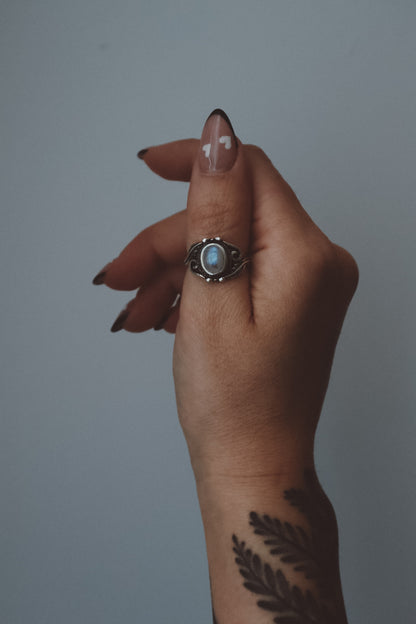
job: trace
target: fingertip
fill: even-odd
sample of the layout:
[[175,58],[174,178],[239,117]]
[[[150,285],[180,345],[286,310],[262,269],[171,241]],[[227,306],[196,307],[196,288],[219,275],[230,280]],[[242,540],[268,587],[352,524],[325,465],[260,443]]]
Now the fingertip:
[[195,139],[185,139],[163,144],[149,147],[143,149],[138,152],[137,157],[141,160],[155,173],[161,177],[168,180],[189,182],[191,176],[193,164],[198,152],[199,141]]
[[94,285],[100,285],[104,284],[106,272],[105,271],[101,271],[93,278],[92,283]]
[[141,149],[137,154],[137,157],[143,161],[145,156],[149,150],[149,148],[143,148],[145,149]]
[[222,109],[215,109],[208,117],[203,128],[201,137],[198,162],[201,173],[213,175],[224,173],[230,171],[237,159],[238,153],[238,145],[233,127],[229,118]]
[[122,330],[129,315],[129,310],[125,309],[123,310],[122,310],[113,323],[110,329],[111,333],[116,333]]
[[232,133],[235,140],[237,140],[237,138],[232,124],[230,119],[223,109],[219,108],[215,108],[210,114],[207,119],[207,121],[212,117],[217,115],[221,117],[226,123],[230,129]]
[[101,285],[105,283],[105,281],[107,274],[108,268],[110,267],[111,263],[111,262],[105,265],[96,275],[93,279],[92,282],[93,285]]

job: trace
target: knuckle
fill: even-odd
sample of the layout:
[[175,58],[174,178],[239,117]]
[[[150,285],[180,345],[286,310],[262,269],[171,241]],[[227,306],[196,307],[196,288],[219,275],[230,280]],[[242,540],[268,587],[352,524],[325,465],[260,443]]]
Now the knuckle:
[[347,295],[351,298],[353,295],[358,285],[359,279],[359,270],[358,265],[354,257],[345,248],[338,246],[334,246],[336,253],[339,267],[340,277],[340,281]]
[[302,261],[306,274],[311,280],[320,282],[322,281],[327,282],[330,278],[334,277],[336,266],[336,256],[330,242],[322,241],[317,244],[310,246],[303,252],[301,261]]
[[244,149],[250,160],[254,161],[255,163],[270,166],[274,168],[269,156],[265,153],[263,149],[256,145],[252,144],[245,144]]
[[318,300],[322,302],[332,297],[338,287],[337,280],[338,269],[336,256],[329,242],[317,240],[313,245],[304,245],[299,248],[291,263],[290,272],[291,277],[290,281],[294,286],[304,304],[310,303],[311,305]]
[[304,273],[304,277],[311,289],[315,291],[332,292],[338,295],[341,299],[350,300],[355,292],[358,282],[358,267],[356,262],[349,252],[342,248],[335,245],[325,238],[324,238],[313,246],[310,246],[302,256],[302,261]]
[[268,158],[263,149],[256,145],[252,144],[244,144],[244,149],[254,156],[256,156],[262,158]]

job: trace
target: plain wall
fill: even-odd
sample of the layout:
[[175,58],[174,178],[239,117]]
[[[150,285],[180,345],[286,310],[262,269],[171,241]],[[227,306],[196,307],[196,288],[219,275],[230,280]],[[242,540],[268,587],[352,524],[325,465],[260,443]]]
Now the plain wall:
[[5,624],[82,624],[211,622],[209,588],[202,527],[186,446],[177,421],[171,372],[172,337],[160,331],[139,335],[108,332],[112,322],[131,295],[91,286],[91,279],[140,229],[184,207],[187,186],[158,179],[134,155],[148,145],[200,134],[204,120],[215,106],[226,109],[242,142],[259,143],[288,180],[315,221],[333,240],[351,250],[361,271],[359,289],[348,314],[335,359],[332,378],[318,432],[316,460],[320,478],[335,507],[339,521],[341,573],[350,623],[410,624],[415,621],[415,380],[415,217],[416,3],[412,0],[212,1],[108,0],[3,0],[0,4],[1,148],[1,391],[1,544],[0,621]]

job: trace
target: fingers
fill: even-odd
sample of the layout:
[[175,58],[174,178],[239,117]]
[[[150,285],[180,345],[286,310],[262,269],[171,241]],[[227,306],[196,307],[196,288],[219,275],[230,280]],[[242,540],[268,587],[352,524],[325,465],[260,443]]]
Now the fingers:
[[105,284],[111,288],[118,290],[132,290],[137,288],[148,281],[166,266],[178,265],[182,267],[186,251],[185,237],[186,221],[185,211],[181,211],[147,228],[138,234],[125,248],[120,255],[102,269],[92,281],[96,284]]
[[[201,142],[191,139],[169,143],[144,150],[141,157],[153,171],[169,179],[188,180],[193,170],[187,210],[187,247],[202,238],[218,236],[238,246],[245,255],[249,247],[251,226],[252,230],[252,256],[261,248],[276,248],[276,233],[280,240],[284,232],[286,240],[292,240],[297,230],[303,230],[306,219],[310,222],[292,190],[260,149],[249,145],[244,146],[237,142],[228,118],[223,114],[211,115],[204,129]],[[227,290],[240,291],[247,307],[250,303],[247,297],[248,287],[246,275],[242,288],[238,289],[235,282],[224,284],[221,295]],[[116,275],[113,271],[114,280],[110,286],[122,287],[122,275]],[[175,261],[181,261],[180,245],[176,245],[177,250]],[[200,290],[206,285],[201,279],[199,286],[193,286]],[[138,285],[137,279],[130,282],[132,289]],[[134,240],[131,244],[133,251],[137,244]],[[230,140],[230,150],[224,142]],[[241,274],[237,281],[243,282]],[[250,215],[253,203],[254,214]],[[133,264],[137,267],[137,258]],[[250,177],[254,183],[251,187]],[[225,298],[223,303],[228,306]]]
[[[294,193],[264,153],[255,146],[241,144],[236,137],[227,116],[217,109],[207,120],[200,140],[188,139],[151,147],[139,153],[140,158],[158,175],[171,180],[191,181],[186,212],[182,211],[147,228],[132,240],[116,259],[104,267],[94,279],[94,284],[103,284],[118,290],[132,290],[141,287],[137,297],[128,305],[128,314],[123,310],[122,327],[130,331],[141,331],[161,324],[167,331],[175,331],[180,306],[170,307],[176,296],[184,288],[183,304],[192,314],[211,309],[220,314],[235,310],[252,316],[253,304],[251,300],[249,271],[245,270],[235,279],[219,284],[208,284],[188,270],[183,285],[184,271],[183,261],[187,250],[195,241],[218,236],[240,248],[243,255],[250,254],[253,260],[250,268],[255,286],[260,285],[261,276],[268,279],[262,280],[267,292],[275,276],[275,267],[283,264],[289,246],[300,248],[299,238],[314,230],[323,236],[303,209]],[[175,269],[180,281],[171,287],[170,269]],[[268,249],[272,254],[257,253]]]
[[[301,221],[311,222],[292,189],[276,169],[270,160],[261,149],[253,145],[240,145],[239,150],[243,150],[251,172],[253,183],[253,207],[255,211],[254,219],[260,218],[260,223],[270,233],[275,228],[280,228],[282,222],[300,225]],[[195,139],[186,139],[148,148],[143,153],[141,157],[148,166],[157,174],[170,180],[190,181],[193,165],[199,153],[199,141]]]
[[147,148],[141,151],[138,155],[146,164],[151,170],[160,176],[169,180],[184,181],[188,182],[191,177],[193,164],[198,152],[199,142],[197,139],[185,139]]
[[[182,263],[186,253],[187,243],[185,239],[186,223],[186,211],[182,211],[147,228],[132,240],[116,259],[104,267],[93,280],[95,284],[104,284],[118,290],[132,290],[137,288],[166,266]],[[249,165],[253,187],[249,190],[246,178],[240,188],[243,206],[247,201],[248,194],[253,191],[254,216],[253,220],[254,230],[252,254],[260,246],[269,245],[274,231],[283,232],[283,224],[298,222],[308,218],[290,187],[283,179],[263,152],[258,147],[239,144],[238,153],[244,152],[244,156]],[[189,175],[199,150],[199,141],[189,139],[149,148],[145,152],[143,159],[156,172],[171,179],[186,179]],[[198,201],[206,204],[204,211],[194,209],[189,219],[201,224],[197,231],[192,226],[188,245],[204,235],[209,225],[201,227],[205,218],[212,221],[213,211],[206,210],[208,203],[215,204],[221,209],[221,203],[225,201],[228,191],[222,192],[220,178],[228,177],[217,174],[217,191],[215,196],[204,197],[204,190],[198,191]],[[228,228],[228,239],[246,247],[246,242],[241,240],[238,231],[242,230],[247,233],[247,224],[238,224],[236,228]],[[232,172],[239,170],[234,176],[235,180],[242,174],[244,168],[241,163],[241,157],[239,154]],[[190,208],[196,203],[194,189],[197,184],[196,173],[190,195]],[[224,231],[222,223],[215,222],[214,236]],[[238,211],[232,216],[229,212],[229,219],[240,219],[241,215]],[[205,179],[208,175],[200,173],[199,178]],[[225,149],[224,144],[219,144],[220,149]],[[207,159],[203,152],[202,162]]]
[[135,298],[131,300],[113,323],[112,332],[117,332],[123,329],[130,332],[142,332],[152,328],[159,329],[165,328],[169,331],[175,331],[176,323],[177,306],[172,308],[181,290],[185,266],[171,268],[140,288]]
[[[187,203],[187,248],[205,238],[213,238],[218,237],[238,247],[244,255],[248,253],[250,238],[251,209],[252,205],[250,179],[243,150],[235,135],[228,117],[221,110],[215,110],[208,118],[203,130],[197,156],[194,163]],[[182,311],[187,310],[193,315],[201,313],[205,316],[211,308],[217,314],[222,311],[226,317],[229,311],[238,310],[249,315],[251,311],[248,272],[244,271],[235,279],[231,279],[222,283],[209,283],[189,271],[185,276],[182,300]],[[222,262],[214,247],[211,260]],[[215,274],[215,264],[210,267]]]
[[176,329],[179,319],[180,305],[181,297],[179,294],[176,303],[169,309],[167,316],[162,319],[158,326],[155,326],[154,329],[157,330],[163,329],[169,333],[175,333]]

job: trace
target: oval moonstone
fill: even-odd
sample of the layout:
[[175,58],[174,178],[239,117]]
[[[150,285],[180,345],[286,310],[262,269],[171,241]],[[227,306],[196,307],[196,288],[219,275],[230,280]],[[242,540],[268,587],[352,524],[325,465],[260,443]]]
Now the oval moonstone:
[[226,256],[224,248],[220,245],[215,243],[208,244],[202,249],[200,258],[202,266],[206,273],[210,275],[215,275],[220,273],[224,271],[226,267]]

